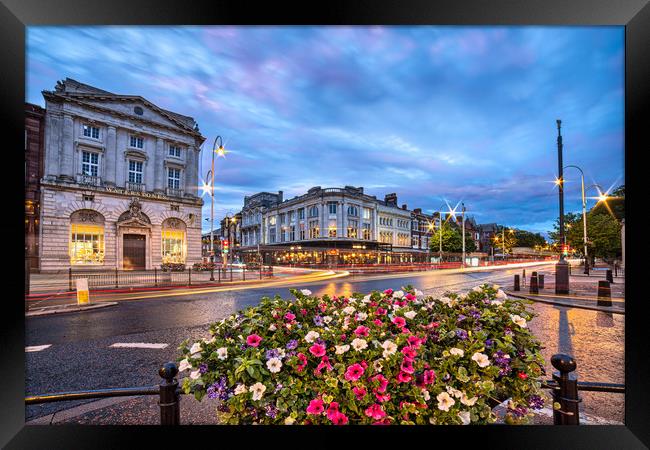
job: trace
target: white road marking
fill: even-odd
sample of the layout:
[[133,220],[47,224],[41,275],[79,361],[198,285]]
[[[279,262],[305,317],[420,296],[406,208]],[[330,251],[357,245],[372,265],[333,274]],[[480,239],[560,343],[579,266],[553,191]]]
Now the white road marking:
[[25,348],[25,352],[38,352],[46,349],[52,346],[50,345],[52,344],[46,344],[48,345],[30,346],[26,346]]
[[158,349],[162,349],[166,348],[169,344],[163,343],[114,343],[109,347],[116,348],[143,348]]

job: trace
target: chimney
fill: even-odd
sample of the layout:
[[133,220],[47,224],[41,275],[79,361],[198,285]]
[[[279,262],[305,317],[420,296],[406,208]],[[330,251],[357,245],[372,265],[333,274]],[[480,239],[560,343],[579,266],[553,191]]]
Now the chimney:
[[278,203],[282,203],[283,201],[283,191],[278,191]]
[[417,208],[412,211],[416,214],[421,214],[422,212],[421,208]]
[[402,207],[403,210],[407,210],[407,204],[403,204]]
[[395,193],[385,194],[385,201],[387,205],[396,206],[397,206],[397,194]]

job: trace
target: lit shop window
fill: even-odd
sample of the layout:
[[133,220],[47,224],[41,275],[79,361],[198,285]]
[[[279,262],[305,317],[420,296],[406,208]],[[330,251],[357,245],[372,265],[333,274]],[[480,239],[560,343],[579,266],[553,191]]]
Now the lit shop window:
[[329,222],[328,231],[328,237],[332,238],[337,236],[337,231],[336,222],[337,221],[333,220]]
[[358,222],[354,220],[350,220],[348,224],[348,226],[347,233],[349,238],[357,238],[357,234]]
[[104,225],[92,225],[71,223],[70,248],[70,261],[72,265],[87,264],[104,264]]
[[367,223],[364,223],[363,226],[363,239],[366,240],[370,240],[371,238],[371,225]]
[[170,218],[164,221],[162,225],[162,263],[185,263],[186,247],[186,241],[185,224],[179,219]]

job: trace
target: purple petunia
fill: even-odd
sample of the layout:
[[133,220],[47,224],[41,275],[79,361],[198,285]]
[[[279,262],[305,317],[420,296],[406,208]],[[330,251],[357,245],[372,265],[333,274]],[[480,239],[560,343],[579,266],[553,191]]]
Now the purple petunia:
[[528,403],[531,409],[542,409],[544,405],[544,401],[540,396],[536,395],[533,395],[528,398]]
[[323,325],[323,321],[322,317],[317,315],[313,319],[313,321],[316,326],[321,326]]
[[287,343],[286,347],[288,350],[292,350],[298,347],[298,341],[294,339],[292,339]]
[[485,347],[492,347],[493,344],[493,340],[491,339],[487,339],[485,342]]
[[466,319],[468,317],[462,314],[459,314],[458,319],[457,317],[457,322],[460,322]]
[[475,319],[479,319],[481,316],[481,312],[475,309],[473,309],[468,313]]
[[464,340],[466,340],[468,336],[468,332],[462,329],[457,329],[456,331],[456,335],[459,339]]
[[228,389],[226,377],[221,377],[219,380],[207,388],[207,397],[213,399],[217,398],[223,401],[233,396],[233,392]]
[[204,374],[208,371],[208,367],[206,363],[201,363],[199,366],[199,370],[200,374]]
[[273,405],[274,404],[270,404],[265,407],[266,412],[266,415],[271,418],[275,418],[277,414],[279,411],[280,410]]
[[275,388],[274,393],[276,393],[280,391],[283,387],[283,384],[279,383],[278,383]]
[[280,352],[276,349],[270,349],[272,350],[267,350],[265,354],[266,359],[269,360],[272,358],[280,358]]

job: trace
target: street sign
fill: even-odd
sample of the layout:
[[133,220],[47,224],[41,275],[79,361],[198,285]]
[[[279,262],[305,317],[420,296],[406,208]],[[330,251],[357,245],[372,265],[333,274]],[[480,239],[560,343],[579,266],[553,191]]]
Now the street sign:
[[76,280],[77,300],[78,305],[86,305],[90,303],[89,301],[88,278],[81,278]]

